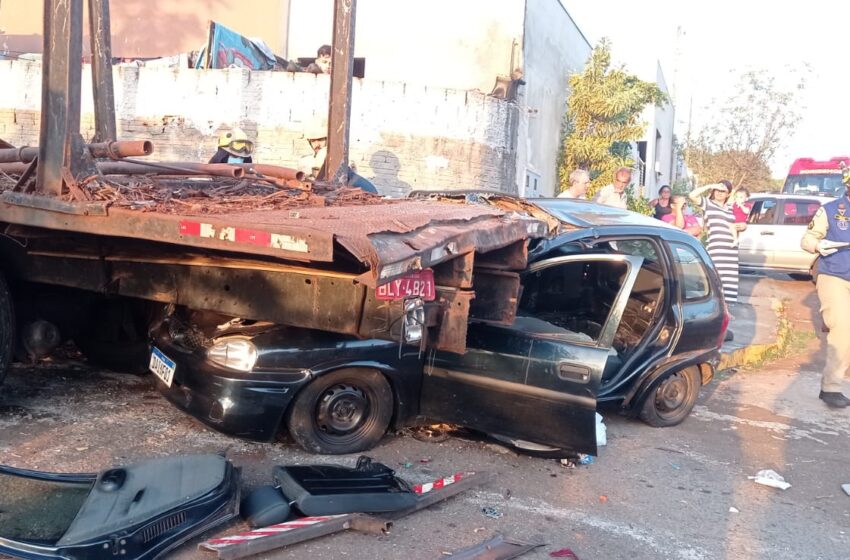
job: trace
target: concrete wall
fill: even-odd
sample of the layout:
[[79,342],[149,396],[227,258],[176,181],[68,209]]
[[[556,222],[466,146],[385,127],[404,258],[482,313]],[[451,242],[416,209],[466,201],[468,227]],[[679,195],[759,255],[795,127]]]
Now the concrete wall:
[[[524,183],[523,179],[528,176],[528,189],[525,196],[551,196],[557,192],[557,159],[560,146],[561,125],[564,117],[569,90],[568,83],[569,75],[582,70],[591,52],[591,46],[558,0],[527,0],[523,52],[525,86],[520,88],[521,119],[517,177]],[[533,189],[536,178],[537,190]]]
[[[520,48],[522,44],[524,0],[431,0],[427,2],[413,2],[409,0],[360,0],[357,4],[355,35],[355,57],[366,57],[366,77],[373,80],[396,81],[462,89],[477,89],[486,93],[491,92],[497,75],[509,75],[512,47]],[[314,56],[318,47],[332,40],[333,0],[291,0],[288,51],[291,58]]]
[[[516,159],[513,139],[516,135],[517,105],[475,93],[369,80],[354,80],[351,133],[351,159],[360,174],[373,180],[383,194],[400,195],[414,189],[459,188],[513,190]],[[310,148],[302,137],[303,125],[317,114],[325,114],[328,103],[329,75],[258,72],[236,69],[200,71],[181,69],[119,67],[114,70],[117,118],[120,139],[151,139],[156,147],[155,159],[205,161],[214,153],[218,134],[227,127],[238,125],[257,141],[256,161],[293,166]],[[14,84],[0,89],[0,137],[17,146],[38,144],[41,64],[18,61],[0,61],[0,84]],[[93,125],[90,70],[86,65],[83,77],[83,137],[93,136]]]
[[[280,54],[285,43],[288,24],[289,0],[253,0],[249,2],[233,0],[119,0],[110,2],[114,55],[120,57],[152,57],[167,56],[198,49],[206,40],[209,20],[215,20],[244,35],[263,38],[276,53]],[[39,0],[1,0],[0,5],[0,26],[5,32],[0,38],[0,55],[6,49],[13,51],[41,52],[43,2]],[[85,15],[86,29],[89,21]]]

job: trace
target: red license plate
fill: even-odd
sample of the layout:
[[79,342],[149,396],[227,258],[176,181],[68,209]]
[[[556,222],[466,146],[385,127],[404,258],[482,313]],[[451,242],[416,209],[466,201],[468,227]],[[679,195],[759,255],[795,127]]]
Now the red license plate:
[[427,301],[431,301],[435,299],[435,284],[433,272],[430,268],[423,270],[408,274],[403,277],[393,280],[376,288],[376,296],[378,300],[395,300],[407,298],[419,297]]

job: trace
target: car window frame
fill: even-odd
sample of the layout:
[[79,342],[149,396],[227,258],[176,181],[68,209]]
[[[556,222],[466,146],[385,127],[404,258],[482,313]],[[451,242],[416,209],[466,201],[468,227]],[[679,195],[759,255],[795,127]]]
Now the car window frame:
[[760,209],[764,202],[770,201],[774,202],[774,208],[777,209],[781,200],[781,197],[762,197],[764,198],[759,198],[753,201],[753,206],[747,218],[747,225],[762,225],[760,226],[776,225],[779,223],[779,218],[775,209],[772,221],[768,222],[757,222],[753,219],[759,215],[759,213],[755,211],[757,206]]
[[804,203],[808,205],[813,204],[817,204],[819,209],[824,206],[820,200],[810,198],[802,199],[790,198],[786,198],[781,200],[783,204],[782,209],[781,216],[777,225],[796,227],[805,227],[813,218],[817,210],[809,218],[805,223],[785,223],[785,214],[784,205],[791,202],[797,205]]
[[[644,257],[622,254],[594,253],[581,253],[577,254],[557,256],[535,262],[526,269],[523,274],[532,274],[557,265],[575,261],[588,262],[596,261],[623,262],[627,267],[625,281],[612,304],[611,308],[601,329],[599,337],[591,343],[583,341],[577,341],[558,334],[532,333],[522,332],[529,338],[539,338],[549,340],[555,340],[577,345],[595,348],[608,349],[612,347],[615,334],[622,318],[622,312],[634,286],[637,275],[644,261]],[[619,317],[614,321],[615,312],[619,313]]]
[[[714,296],[715,288],[711,280],[711,275],[710,270],[705,260],[696,249],[684,242],[671,240],[667,244],[671,253],[670,257],[672,266],[677,273],[677,283],[680,287],[677,291],[678,297],[682,304],[694,304],[703,303],[711,300]],[[703,296],[696,298],[687,298],[685,294],[684,284],[683,280],[684,276],[679,274],[681,270],[681,263],[677,260],[676,251],[676,247],[682,247],[691,252],[697,259],[706,281],[707,293]]]

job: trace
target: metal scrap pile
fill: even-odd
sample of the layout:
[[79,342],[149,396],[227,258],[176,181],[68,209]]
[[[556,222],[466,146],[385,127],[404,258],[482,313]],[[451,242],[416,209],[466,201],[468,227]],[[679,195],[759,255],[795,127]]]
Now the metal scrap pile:
[[[109,207],[170,214],[218,214],[236,211],[290,209],[310,207],[373,204],[382,202],[382,198],[355,188],[303,181],[303,173],[291,168],[261,164],[204,164],[192,162],[153,162],[128,159],[133,156],[148,155],[153,152],[153,146],[148,140],[88,144],[90,155],[97,160],[75,175],[68,173],[64,178],[61,200],[67,202],[103,203]],[[27,192],[32,189],[35,178],[34,167],[38,154],[38,148],[0,148],[0,192],[15,190]]]
[[175,178],[141,176],[137,175],[94,180],[83,186],[90,193],[92,202],[106,202],[112,207],[151,212],[178,214],[216,214],[246,210],[268,210],[328,206],[371,204],[381,201],[381,197],[350,187],[315,186],[311,188],[286,186],[282,187],[253,179],[240,179],[195,177]]

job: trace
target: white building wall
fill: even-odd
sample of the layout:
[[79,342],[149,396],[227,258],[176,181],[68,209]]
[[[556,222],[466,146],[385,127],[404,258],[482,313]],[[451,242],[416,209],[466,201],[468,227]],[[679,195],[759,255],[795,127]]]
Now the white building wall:
[[[414,2],[410,0],[360,0],[357,4],[355,27],[355,57],[366,57],[366,77],[373,80],[402,82],[460,89],[477,89],[486,93],[492,91],[497,75],[509,75],[512,49],[517,56],[522,43],[524,0],[430,0],[426,2]],[[332,42],[333,0],[290,0],[288,52],[290,58],[314,56],[319,46]]]
[[[526,0],[523,52],[525,86],[520,88],[520,136],[518,144],[517,178],[522,182],[526,176],[530,178],[528,190],[523,192],[527,196],[554,196],[558,187],[557,162],[560,145],[561,130],[569,92],[568,82],[570,74],[581,71],[591,53],[590,44],[558,0]],[[538,189],[533,189],[534,178],[538,183]]]
[[[151,161],[185,160],[206,162],[215,151],[218,134],[234,125],[243,128],[256,143],[255,161],[292,166],[311,151],[303,135],[304,125],[316,115],[325,115],[328,107],[329,76],[300,73],[254,72],[238,69],[210,70],[116,67],[114,73],[118,133],[121,140],[152,140],[156,149]],[[360,174],[374,182],[382,194],[400,196],[412,189],[487,189],[514,192],[516,105],[479,93],[356,79],[353,86],[350,158]],[[41,95],[41,63],[0,60],[0,83],[13,86],[0,88],[0,137],[16,146],[38,145]],[[85,139],[94,136],[90,67],[84,66],[82,81],[82,132]]]
[[[658,189],[664,185],[670,185],[674,178],[674,137],[675,109],[670,101],[662,106],[648,106],[643,112],[641,118],[645,125],[645,131],[641,140],[646,142],[646,168],[645,177],[641,191],[649,198],[657,197]],[[637,73],[642,79],[655,82],[663,92],[669,95],[669,90],[660,64],[656,63],[653,75]],[[638,152],[634,151],[636,158]]]

